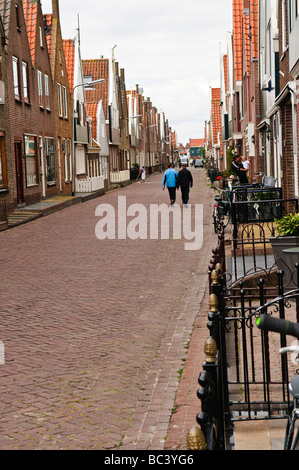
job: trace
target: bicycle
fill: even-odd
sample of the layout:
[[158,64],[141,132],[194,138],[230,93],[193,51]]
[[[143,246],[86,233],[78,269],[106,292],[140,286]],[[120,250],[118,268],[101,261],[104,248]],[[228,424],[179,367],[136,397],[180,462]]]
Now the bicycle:
[[[220,195],[216,195],[214,204],[213,213],[212,217],[213,217],[214,232],[217,233],[220,231],[221,227],[226,228],[229,223],[230,219],[230,202],[228,201],[223,200],[221,196]],[[221,194],[225,193],[226,197],[228,195],[227,194],[226,190],[221,190],[220,193]],[[224,222],[226,215],[227,219],[225,223]]]
[[[298,425],[295,433],[296,421],[299,420],[299,375],[296,375],[289,384],[289,391],[293,398],[293,406],[288,418],[285,435],[284,450],[299,450],[299,427]],[[269,331],[275,332],[292,336],[299,340],[299,323],[295,323],[290,321],[272,317],[262,313],[258,318],[256,323],[259,329]],[[290,346],[279,349],[282,355],[289,352],[297,353],[297,360],[299,357],[299,344]]]

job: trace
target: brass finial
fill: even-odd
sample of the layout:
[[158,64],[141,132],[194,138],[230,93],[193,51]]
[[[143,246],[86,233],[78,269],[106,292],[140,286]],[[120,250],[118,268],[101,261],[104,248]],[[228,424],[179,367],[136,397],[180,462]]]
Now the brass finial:
[[222,267],[221,263],[217,263],[215,267],[215,268],[219,274],[220,275],[222,275]]
[[217,270],[215,269],[214,269],[211,274],[212,285],[213,284],[215,285],[219,283],[219,275]]
[[206,342],[204,348],[204,352],[206,356],[205,361],[205,362],[210,363],[214,363],[216,362],[217,346],[216,341],[211,337],[209,337]]
[[218,313],[218,308],[219,302],[217,297],[216,294],[211,294],[209,298],[209,302],[210,312],[216,313],[217,311]]
[[207,450],[207,445],[203,431],[198,427],[196,426],[189,431],[187,438],[187,450]]

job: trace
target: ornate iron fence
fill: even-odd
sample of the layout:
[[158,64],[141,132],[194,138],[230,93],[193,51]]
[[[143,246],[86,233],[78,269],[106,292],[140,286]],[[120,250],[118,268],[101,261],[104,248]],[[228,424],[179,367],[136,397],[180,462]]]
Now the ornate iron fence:
[[[247,226],[247,238],[235,240],[224,240],[224,230],[220,233],[217,246],[213,253],[209,268],[210,291],[208,321],[209,334],[205,346],[205,360],[198,380],[200,385],[198,396],[201,402],[201,409],[196,418],[198,425],[191,430],[188,436],[188,449],[224,450],[233,448],[233,430],[235,421],[246,420],[287,419],[290,403],[288,392],[288,381],[290,370],[295,373],[297,368],[288,358],[279,356],[279,348],[286,344],[287,337],[276,335],[272,338],[269,333],[259,331],[255,324],[257,309],[262,307],[263,312],[299,322],[299,289],[284,289],[284,272],[277,269],[276,260],[266,261],[270,254],[268,237],[249,237],[250,230]],[[245,267],[246,247],[251,242],[251,269]],[[238,263],[244,268],[240,277],[237,271],[230,269]],[[265,261],[264,266],[260,267],[257,256],[261,256]],[[299,269],[297,264],[294,269],[298,282],[299,276]],[[229,255],[232,259],[229,263]]]

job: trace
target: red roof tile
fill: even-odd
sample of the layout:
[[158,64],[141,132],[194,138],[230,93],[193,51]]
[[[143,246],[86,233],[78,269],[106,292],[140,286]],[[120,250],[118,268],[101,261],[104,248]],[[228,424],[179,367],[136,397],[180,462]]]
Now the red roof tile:
[[74,75],[75,55],[75,50],[74,41],[70,39],[68,40],[63,40],[64,51],[66,63],[67,72],[69,81],[69,85],[71,94],[71,97],[73,93],[74,81]]
[[91,76],[92,80],[101,79],[105,79],[105,81],[95,86],[93,90],[86,89],[86,100],[88,104],[94,103],[98,104],[101,99],[103,103],[103,107],[106,119],[108,119],[108,103],[109,81],[109,59],[82,60],[83,72],[84,76]]
[[30,50],[33,67],[35,64],[36,45],[37,27],[37,12],[38,4],[34,4],[29,2],[29,0],[23,0],[23,4],[24,14],[26,25],[28,39]]

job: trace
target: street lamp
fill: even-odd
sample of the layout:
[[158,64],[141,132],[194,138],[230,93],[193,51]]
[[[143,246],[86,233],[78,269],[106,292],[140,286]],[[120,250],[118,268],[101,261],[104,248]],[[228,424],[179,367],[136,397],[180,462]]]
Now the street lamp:
[[75,104],[74,93],[75,89],[82,86],[82,87],[87,88],[89,87],[105,81],[105,79],[96,79],[98,80],[93,80],[91,81],[78,84],[73,88],[73,93],[72,98],[73,96],[72,117],[73,134],[72,143],[72,196],[76,195],[75,194],[75,163],[74,165],[75,159]]

